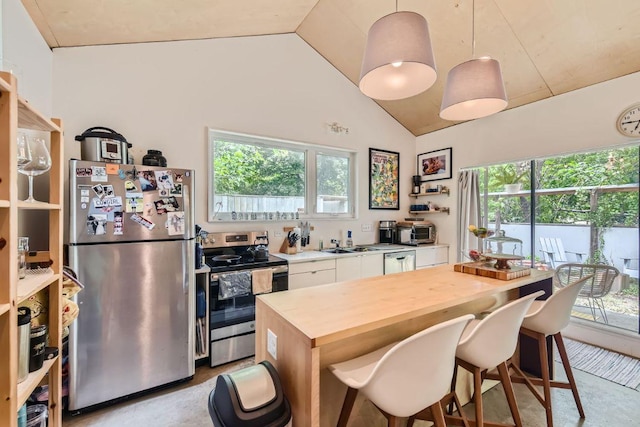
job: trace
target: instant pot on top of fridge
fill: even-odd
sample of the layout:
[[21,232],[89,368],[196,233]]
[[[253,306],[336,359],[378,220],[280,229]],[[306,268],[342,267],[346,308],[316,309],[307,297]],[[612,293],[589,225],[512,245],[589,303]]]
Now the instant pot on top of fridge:
[[126,138],[119,133],[111,129],[104,127],[93,127],[84,131],[81,135],[76,135],[75,140],[81,142],[81,159],[90,161],[125,164],[130,163],[128,149],[132,147],[132,144],[127,142]]

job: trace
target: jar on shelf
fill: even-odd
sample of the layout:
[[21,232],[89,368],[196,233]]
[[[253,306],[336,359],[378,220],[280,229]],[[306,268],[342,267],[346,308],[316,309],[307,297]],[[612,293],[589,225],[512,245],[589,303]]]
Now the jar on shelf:
[[497,230],[494,236],[489,237],[485,239],[486,247],[487,251],[491,253],[498,254],[513,255],[522,256],[523,241],[519,239],[506,236],[504,230]]

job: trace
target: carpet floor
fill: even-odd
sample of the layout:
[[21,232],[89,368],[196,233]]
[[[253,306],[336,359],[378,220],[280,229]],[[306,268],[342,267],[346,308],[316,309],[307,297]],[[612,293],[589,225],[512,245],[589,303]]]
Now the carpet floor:
[[[624,355],[577,341],[564,338],[565,344],[572,369],[577,369],[633,389],[638,389],[640,386],[640,360]],[[560,362],[559,354],[557,350],[554,353],[556,361]]]

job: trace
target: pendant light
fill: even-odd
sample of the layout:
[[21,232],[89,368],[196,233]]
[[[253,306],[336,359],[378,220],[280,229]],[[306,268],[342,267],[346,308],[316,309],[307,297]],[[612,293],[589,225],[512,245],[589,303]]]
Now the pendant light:
[[446,82],[441,106],[440,115],[441,119],[456,121],[470,120],[488,116],[503,110],[508,104],[499,61],[487,57],[475,58],[475,0],[472,7],[472,59],[456,66],[449,71]]
[[426,19],[418,13],[405,11],[398,13],[396,0],[396,12],[383,17],[374,23],[369,30],[366,45],[360,76],[359,87],[363,94],[371,98],[381,100],[396,100],[410,97],[425,91],[433,85],[437,77],[434,58]]

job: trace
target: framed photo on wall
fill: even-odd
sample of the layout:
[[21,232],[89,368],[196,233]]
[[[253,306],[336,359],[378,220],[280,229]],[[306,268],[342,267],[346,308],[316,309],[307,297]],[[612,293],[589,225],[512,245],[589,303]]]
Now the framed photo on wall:
[[399,210],[399,153],[390,151],[370,148],[369,151],[369,209],[382,209]]
[[417,171],[421,178],[421,182],[433,181],[452,178],[452,148],[447,148],[445,149],[437,150],[419,154],[417,157]]

